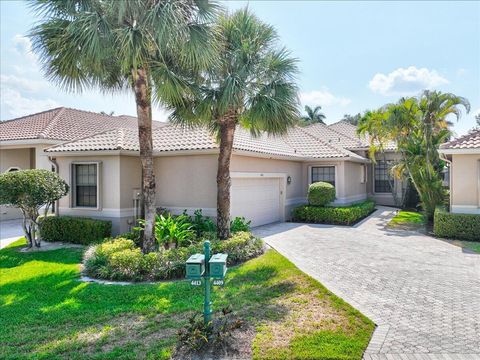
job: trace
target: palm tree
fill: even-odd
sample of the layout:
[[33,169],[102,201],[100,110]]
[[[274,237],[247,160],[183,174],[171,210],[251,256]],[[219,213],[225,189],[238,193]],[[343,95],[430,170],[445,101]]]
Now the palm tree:
[[317,123],[325,124],[324,119],[325,121],[326,117],[321,111],[320,113],[321,107],[322,106],[316,106],[313,110],[310,106],[306,105],[305,105],[305,109],[306,115],[301,118],[306,124],[310,124]]
[[238,126],[242,126],[255,135],[262,131],[266,131],[271,134],[283,134],[293,125],[298,117],[298,106],[297,87],[295,83],[295,76],[297,72],[297,61],[283,48],[277,47],[276,41],[278,37],[273,27],[262,22],[247,10],[243,9],[236,12],[231,15],[225,14],[220,17],[215,29],[220,45],[219,63],[206,73],[202,82],[185,102],[185,107],[175,109],[171,116],[171,122],[194,126],[206,126],[220,139],[217,175],[217,231],[219,239],[227,239],[230,234],[230,161],[232,153],[235,131]]
[[370,148],[371,158],[374,159],[375,152],[382,150],[383,144],[389,141],[395,141],[398,149],[402,156],[401,160],[393,169],[394,174],[398,176],[408,176],[417,190],[424,210],[428,219],[432,219],[435,208],[442,201],[443,191],[441,180],[441,173],[443,166],[438,153],[438,147],[451,136],[449,116],[451,115],[459,119],[461,115],[461,107],[465,107],[467,114],[470,109],[470,104],[466,99],[452,94],[425,90],[420,96],[400,99],[396,104],[389,104],[378,110],[366,112],[359,125],[358,132],[364,135],[368,134],[370,139]]
[[142,171],[142,187],[145,221],[143,252],[149,252],[155,249],[153,226],[155,214],[155,181],[152,151],[152,102],[179,105],[188,86],[180,75],[186,72],[196,73],[210,65],[214,55],[208,23],[215,17],[217,5],[200,0],[178,1],[144,0],[127,1],[77,0],[63,1],[51,0],[33,0],[32,5],[35,12],[43,17],[41,23],[32,29],[33,50],[38,53],[47,77],[66,90],[79,91],[89,88],[98,88],[105,92],[119,92],[132,91],[135,97],[138,122],[138,130]]

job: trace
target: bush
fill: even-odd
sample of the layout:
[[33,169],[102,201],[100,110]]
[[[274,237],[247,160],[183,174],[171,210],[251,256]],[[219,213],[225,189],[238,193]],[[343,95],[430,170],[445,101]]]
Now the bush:
[[[188,246],[151,253],[144,255],[135,245],[134,241],[128,239],[118,238],[96,245],[92,245],[84,254],[84,271],[88,276],[110,280],[149,281],[165,280],[185,277],[185,262],[191,254],[203,252],[203,244],[199,243]],[[231,266],[246,261],[263,253],[263,241],[247,232],[238,232],[229,239],[223,241],[215,240],[211,242],[212,253],[228,253],[227,264]]]
[[480,215],[474,214],[463,214],[451,213],[447,211],[442,207],[438,207],[435,212],[434,219],[434,235],[445,238],[452,238],[462,240],[480,241]]
[[250,227],[251,221],[247,221],[244,217],[236,217],[231,221],[230,226],[230,231],[233,233],[242,232],[246,232],[250,231]]
[[[189,246],[195,238],[195,232],[193,228],[193,224],[190,223],[190,217],[187,215],[172,216],[169,212],[167,215],[160,214],[155,216],[154,232],[158,244],[163,246],[167,249],[174,247]],[[143,230],[145,224],[145,220],[139,220],[140,227],[134,228],[134,231],[139,232]]]
[[375,209],[375,203],[369,200],[361,203],[346,207],[323,207],[306,205],[298,207],[293,210],[293,220],[295,221],[313,223],[338,224],[341,225],[351,225],[370,214]]
[[315,182],[310,185],[308,191],[308,201],[309,205],[316,206],[323,206],[327,205],[335,200],[336,193],[334,186],[328,183],[324,182]]
[[87,218],[61,216],[57,217],[47,217],[43,220],[40,232],[42,240],[53,242],[56,241],[68,242],[77,244],[88,245],[92,243],[102,241],[105,237],[110,237],[112,224],[111,221],[100,220]]
[[213,220],[209,217],[202,214],[202,209],[198,209],[194,211],[194,213],[193,217],[190,217],[190,221],[193,225],[193,229],[195,230],[196,235],[198,238],[202,236],[206,233],[216,232],[216,225]]
[[39,220],[41,208],[43,213],[43,217],[46,217],[51,206],[58,200],[68,193],[69,187],[67,184],[57,173],[43,169],[30,169],[0,174],[0,205],[14,206],[19,208],[22,213],[24,221],[24,231],[28,246],[29,247],[35,246],[40,247],[40,240],[36,235],[42,224]]

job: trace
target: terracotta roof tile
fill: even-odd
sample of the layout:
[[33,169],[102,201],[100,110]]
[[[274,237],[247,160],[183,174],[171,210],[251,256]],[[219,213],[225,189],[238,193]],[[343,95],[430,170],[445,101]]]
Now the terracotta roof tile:
[[440,148],[443,149],[480,149],[480,129],[476,129],[471,131],[467,134],[463,136],[459,137],[441,145]]
[[[113,116],[92,112],[61,107],[35,114],[11,120],[0,122],[0,141],[34,139],[44,139],[68,141],[95,134],[107,130],[118,128],[137,128],[137,118],[129,116]],[[154,121],[154,128],[161,127],[163,123]]]
[[[139,151],[137,121],[135,117],[126,115],[114,116],[66,108],[59,108],[0,123],[0,140],[47,139],[67,141],[49,148],[47,152],[62,152],[116,150]],[[277,137],[262,133],[257,136],[252,136],[249,131],[239,127],[236,131],[234,141],[234,150],[260,153],[275,156],[303,159],[352,158],[365,159],[347,149],[351,147],[356,149],[361,142],[358,138],[349,136],[323,125],[310,125],[305,128],[297,127],[290,129],[286,135]],[[152,136],[154,151],[159,152],[218,149],[218,145],[215,138],[204,128],[188,128],[165,123],[155,122]]]
[[[349,151],[325,143],[309,134],[300,128],[293,128],[283,137],[270,136],[264,133],[257,137],[252,136],[246,129],[238,128],[235,133],[234,144],[234,150],[246,151],[281,156],[303,158],[330,158],[353,157],[361,159],[361,157]],[[198,150],[217,149],[218,145],[214,137],[205,128],[184,128],[169,124],[155,130],[152,134],[154,151],[159,152],[190,150]],[[47,152],[91,151],[106,150],[120,150],[139,151],[138,138],[136,129],[113,129],[88,137],[50,147]]]
[[[360,137],[357,133],[357,127],[342,119],[341,121],[328,125],[328,128],[344,135],[359,142],[362,145],[359,147],[346,147],[349,148],[354,149],[354,148],[358,149],[362,148],[366,149],[370,146],[368,134],[365,138]],[[395,142],[391,141],[384,145],[384,150],[392,151],[397,149]]]

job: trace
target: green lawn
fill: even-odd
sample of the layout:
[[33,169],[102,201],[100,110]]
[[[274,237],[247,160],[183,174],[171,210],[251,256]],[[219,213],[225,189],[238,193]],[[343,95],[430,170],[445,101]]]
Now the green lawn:
[[424,215],[416,211],[412,211],[400,210],[396,216],[389,221],[388,225],[389,227],[400,228],[404,228],[417,229],[425,225],[425,219]]
[[[183,325],[193,309],[201,310],[202,299],[201,288],[192,288],[186,281],[176,281],[153,284],[141,284],[126,286],[78,282],[82,249],[65,249],[33,253],[18,253],[22,240],[0,251],[0,359],[34,359],[169,359],[175,345],[177,329]],[[265,255],[230,270],[225,287],[214,291],[214,309],[230,303],[239,315],[250,322],[256,330],[252,348],[254,359],[360,359],[374,328],[373,323],[314,280],[304,274],[277,252],[270,250]]]
[[457,240],[447,240],[449,239],[445,240],[449,242],[452,244],[469,250],[480,254],[480,242],[465,241]]

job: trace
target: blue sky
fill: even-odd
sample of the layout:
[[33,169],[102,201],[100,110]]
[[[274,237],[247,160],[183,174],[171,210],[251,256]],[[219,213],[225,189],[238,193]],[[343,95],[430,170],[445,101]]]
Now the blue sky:
[[[455,127],[456,134],[464,134],[475,125],[474,115],[480,112],[480,2],[441,2],[379,2],[253,1],[227,1],[226,6],[233,10],[247,5],[259,17],[277,28],[281,41],[300,62],[299,88],[302,104],[321,105],[329,123],[337,121],[346,113],[355,114],[396,100],[403,95],[417,94],[424,88],[437,89],[454,93],[468,98],[472,106],[471,114],[462,117]],[[93,91],[77,94],[64,93],[44,79],[35,56],[30,51],[30,42],[25,36],[37,20],[23,1],[0,1],[1,17],[1,59],[0,63],[1,83],[1,119],[5,120],[58,106],[65,106],[94,111],[103,111],[135,115],[135,106],[132,94],[112,96]],[[154,118],[165,121],[167,115],[162,109],[155,109]]]

